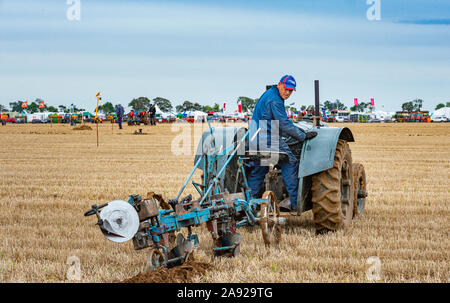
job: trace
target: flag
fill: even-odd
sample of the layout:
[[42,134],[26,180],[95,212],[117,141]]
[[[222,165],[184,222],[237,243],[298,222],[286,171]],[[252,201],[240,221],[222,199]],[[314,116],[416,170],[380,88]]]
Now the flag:
[[238,102],[238,112],[241,113],[242,113],[242,107],[240,99]]
[[39,104],[39,108],[44,108],[45,106],[44,101],[43,101]]
[[354,98],[354,105],[357,106],[358,106],[358,99],[356,98]]
[[371,98],[371,106],[374,106],[374,98]]
[[96,95],[96,97],[99,97],[100,96],[100,92],[99,91]]
[[223,112],[227,111],[226,110],[226,101],[223,105]]
[[22,101],[21,108],[27,108],[27,101],[24,101],[23,103]]

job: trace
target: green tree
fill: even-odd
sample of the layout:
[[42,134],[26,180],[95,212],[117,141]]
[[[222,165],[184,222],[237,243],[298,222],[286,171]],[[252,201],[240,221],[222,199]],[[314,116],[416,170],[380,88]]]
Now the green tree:
[[446,107],[450,107],[450,102],[447,102],[446,105]]
[[0,112],[8,112],[9,111],[7,107],[6,107],[1,104],[0,105]]
[[441,103],[439,104],[435,107],[435,110],[437,110],[441,108],[445,107],[445,104]]
[[147,111],[151,102],[147,97],[140,97],[132,100],[128,105],[130,107],[134,110],[145,110]]
[[21,107],[22,101],[18,101],[14,102],[10,102],[9,104],[12,112],[22,112],[22,108]]
[[56,107],[52,106],[48,106],[48,108],[46,105],[46,110],[50,112],[58,112],[58,109]]
[[100,106],[99,104],[99,112],[101,112],[105,114],[113,113],[115,112],[115,108],[111,102],[107,102]]
[[216,103],[214,103],[214,107],[213,105],[212,110],[215,112],[220,112],[221,108],[220,110],[220,105]]
[[239,104],[239,100],[241,103],[243,112],[253,112],[255,105],[256,107],[257,99],[253,99],[248,97],[242,96],[240,96],[237,101]]
[[67,107],[64,105],[59,105],[58,108],[59,111],[62,112],[67,112]]
[[422,107],[423,103],[423,100],[421,99],[415,99],[412,101],[414,105],[414,111],[420,111]]
[[176,108],[177,112],[181,112],[190,111],[194,110],[194,105],[192,102],[185,100],[182,105],[180,105],[176,106]]
[[34,101],[30,103],[29,103],[27,108],[26,108],[28,112],[29,112],[33,114],[34,113],[39,112],[39,104]]
[[157,97],[153,99],[154,105],[157,105],[160,110],[164,112],[171,112],[173,108],[173,107],[170,101],[167,99],[161,97]]
[[330,111],[335,109],[333,103],[331,101],[327,100],[324,102],[324,106],[325,110]]
[[347,106],[341,102],[340,102],[339,98],[338,100],[337,98],[335,102],[332,102],[328,100],[324,102],[323,106],[327,111],[336,110],[347,110]]
[[196,102],[196,103],[193,104],[194,110],[197,111],[201,111],[203,107],[202,105]]
[[365,103],[367,102],[362,102],[358,103],[358,106],[354,106],[350,107],[350,109],[351,111],[362,112],[367,108],[371,108],[371,106],[369,102]]
[[213,111],[213,108],[211,106],[207,105],[206,105],[202,107],[202,111],[206,113],[211,112],[209,111]]
[[411,101],[407,102],[406,102],[402,104],[402,111],[405,111],[410,112],[414,111],[414,103]]

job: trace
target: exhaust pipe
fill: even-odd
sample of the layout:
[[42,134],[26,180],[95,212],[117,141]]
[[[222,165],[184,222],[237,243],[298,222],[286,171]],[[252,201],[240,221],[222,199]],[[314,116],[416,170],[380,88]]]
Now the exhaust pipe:
[[315,114],[313,122],[313,126],[320,126],[320,110],[319,91],[319,80],[315,80],[314,82],[315,90]]

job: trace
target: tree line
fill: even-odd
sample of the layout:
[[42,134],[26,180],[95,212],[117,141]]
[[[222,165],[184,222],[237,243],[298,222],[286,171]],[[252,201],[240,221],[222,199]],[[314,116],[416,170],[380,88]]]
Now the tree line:
[[[161,97],[157,97],[151,100],[146,97],[137,97],[127,104],[133,110],[148,110],[151,104],[157,105],[163,112],[172,112],[174,108],[172,104],[168,99]],[[44,112],[62,112],[69,113],[73,110],[75,112],[85,111],[85,108],[78,108],[74,103],[70,106],[63,105],[55,106],[44,104],[44,108],[39,108],[39,104],[44,100],[37,98],[36,100],[28,104],[27,111],[31,113]],[[177,112],[191,111],[216,112],[220,112],[223,106],[216,103],[212,105],[202,105],[196,102],[186,100],[182,104],[174,106]],[[243,96],[237,98],[237,103],[241,102],[242,112],[253,112],[255,106],[258,101],[258,98],[255,99]],[[402,104],[402,111],[412,112],[421,110],[424,100],[417,98]],[[334,102],[327,100],[319,105],[327,111],[338,110],[347,110],[347,106],[337,99]],[[109,101],[98,106],[98,111],[106,114],[115,112],[115,106]],[[356,106],[349,107],[351,111],[357,111],[361,112],[367,108],[374,109],[369,102],[361,102]],[[17,101],[15,102],[10,102],[9,105],[12,112],[22,112],[22,101]],[[306,110],[307,106],[303,105],[298,109],[287,104],[286,109],[291,111]],[[445,107],[450,107],[450,102],[440,103],[436,106],[435,110]],[[9,111],[8,108],[0,104],[0,112],[4,112]],[[92,112],[95,112],[95,107]]]

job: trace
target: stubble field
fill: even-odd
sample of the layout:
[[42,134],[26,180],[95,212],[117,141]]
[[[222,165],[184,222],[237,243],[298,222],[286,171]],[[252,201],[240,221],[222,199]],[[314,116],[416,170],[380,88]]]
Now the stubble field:
[[[99,230],[94,217],[84,217],[83,213],[93,204],[101,204],[115,199],[127,200],[128,195],[134,193],[144,195],[149,191],[160,193],[167,199],[174,197],[193,166],[193,155],[199,136],[194,137],[190,150],[181,155],[174,154],[171,148],[173,139],[188,125],[179,126],[175,132],[170,125],[133,127],[125,125],[123,130],[118,130],[116,125],[104,124],[99,127],[99,147],[96,146],[96,126],[91,124],[92,130],[74,130],[68,125],[12,125],[0,126],[0,282],[69,282],[68,277],[79,259],[80,282],[107,282],[120,281],[135,276],[145,265],[147,251],[134,251],[131,241],[119,244],[106,240]],[[348,126],[354,134],[355,142],[350,144],[353,160],[365,166],[369,194],[364,214],[354,220],[348,229],[316,237],[310,211],[297,218],[289,218],[280,248],[264,248],[260,229],[242,230],[241,255],[235,258],[213,258],[212,241],[205,227],[195,228],[199,235],[200,244],[195,254],[196,260],[210,264],[211,268],[204,274],[192,277],[195,282],[448,282],[450,273],[450,180],[450,123],[407,124],[336,124],[331,126]],[[143,135],[132,135],[137,128],[143,128]],[[192,188],[185,192],[196,194]],[[375,269],[379,263],[379,276]]]

